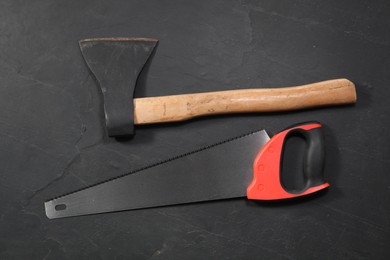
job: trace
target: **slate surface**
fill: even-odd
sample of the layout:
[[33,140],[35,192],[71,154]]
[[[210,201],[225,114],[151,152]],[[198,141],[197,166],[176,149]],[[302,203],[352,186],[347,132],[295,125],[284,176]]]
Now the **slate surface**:
[[[390,79],[390,7],[388,1],[167,1],[20,1],[2,0],[0,7],[0,259],[296,259],[330,258],[359,259],[388,259],[390,235],[389,115]],[[293,123],[307,120],[318,120],[324,123],[327,152],[326,175],[331,185],[329,192],[308,200],[273,205],[249,203],[243,199],[53,220],[46,219],[43,202],[50,197],[79,188],[211,143],[263,127],[275,132]],[[355,106],[331,108],[281,114],[222,116],[198,119],[179,124],[138,127],[134,139],[119,142],[106,137],[104,130],[102,97],[81,56],[77,41],[86,38],[116,36],[152,37],[161,39],[154,56],[141,76],[135,95],[139,97],[245,88],[282,87],[341,77],[348,78],[357,84],[358,102]]]

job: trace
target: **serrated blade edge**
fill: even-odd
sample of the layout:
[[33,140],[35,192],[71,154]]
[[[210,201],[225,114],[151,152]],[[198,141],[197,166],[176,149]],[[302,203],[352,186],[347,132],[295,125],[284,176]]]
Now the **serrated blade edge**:
[[257,154],[269,138],[265,130],[261,130],[213,144],[169,159],[125,174],[70,193],[59,196],[45,202],[46,215],[50,218],[57,218],[124,210],[153,207],[203,201],[245,196],[246,189],[253,177],[252,164]]

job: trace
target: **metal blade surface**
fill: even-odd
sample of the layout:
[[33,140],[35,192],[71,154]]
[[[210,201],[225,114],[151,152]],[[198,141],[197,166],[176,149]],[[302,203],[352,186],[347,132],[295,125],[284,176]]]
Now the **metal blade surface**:
[[45,202],[46,215],[50,218],[57,218],[116,211],[163,206],[246,196],[246,190],[253,178],[253,163],[262,146],[270,139],[266,132],[262,130],[196,150],[144,168],[128,174]]
[[94,39],[88,39],[80,41],[80,48],[86,63],[95,77],[102,91],[107,132],[111,136],[121,136],[132,135],[134,132],[134,108],[133,97],[138,77],[145,64],[151,55],[157,43],[157,39],[137,38],[98,38]]

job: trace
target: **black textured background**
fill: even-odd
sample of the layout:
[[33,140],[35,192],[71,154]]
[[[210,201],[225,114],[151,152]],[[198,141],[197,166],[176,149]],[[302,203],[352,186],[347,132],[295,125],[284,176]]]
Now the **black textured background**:
[[[390,235],[389,115],[390,79],[390,6],[388,1],[204,1],[113,1],[49,0],[31,1],[1,0],[0,8],[0,259],[7,259],[311,259],[315,258],[388,259]],[[327,148],[326,176],[331,185],[329,191],[315,198],[299,202],[273,205],[248,203],[243,199],[53,220],[46,219],[43,202],[48,198],[211,143],[263,127],[275,132],[293,123],[307,120],[318,120],[324,123]],[[357,84],[358,102],[355,106],[320,109],[282,114],[222,116],[198,119],[179,124],[138,127],[132,140],[120,142],[105,136],[101,95],[82,58],[77,40],[94,37],[119,37],[152,37],[161,39],[154,56],[141,77],[135,97],[246,88],[282,87],[341,77],[348,78]]]

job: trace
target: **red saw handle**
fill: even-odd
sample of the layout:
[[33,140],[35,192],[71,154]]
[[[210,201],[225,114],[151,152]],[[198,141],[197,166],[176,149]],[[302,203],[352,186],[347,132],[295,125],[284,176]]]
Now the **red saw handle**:
[[[322,125],[317,122],[310,122],[293,126],[277,134],[271,138],[261,150],[255,160],[254,165],[254,179],[247,189],[247,198],[255,200],[275,200],[292,198],[307,195],[329,187],[329,184],[324,181],[323,176],[323,168],[325,156],[322,130]],[[304,185],[303,189],[296,191],[286,190],[281,181],[281,167],[283,152],[287,140],[295,134],[299,134],[305,140],[306,146],[303,163],[303,169]]]

